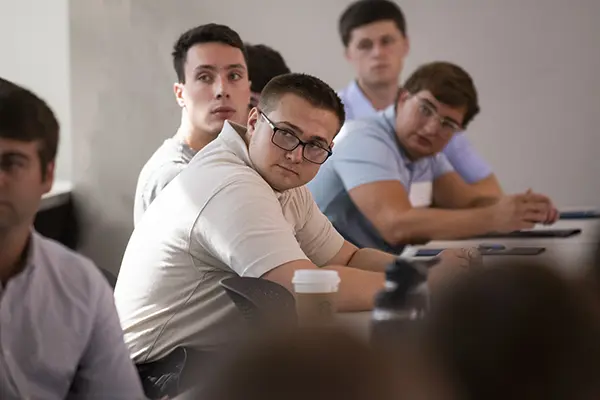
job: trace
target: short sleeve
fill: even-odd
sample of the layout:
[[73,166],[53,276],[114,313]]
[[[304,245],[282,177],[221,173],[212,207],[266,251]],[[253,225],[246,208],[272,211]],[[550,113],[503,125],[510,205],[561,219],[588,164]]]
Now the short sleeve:
[[205,250],[241,276],[258,277],[285,263],[307,258],[296,239],[293,226],[286,221],[279,202],[270,187],[264,181],[260,183],[258,178],[244,180],[239,177],[233,181],[224,185],[206,204],[195,223],[191,234],[190,253],[196,257],[202,257]]
[[339,141],[334,148],[334,155],[331,160],[335,170],[347,191],[365,184],[379,181],[394,180],[403,183],[402,174],[398,161],[399,157],[397,148],[394,148],[394,143],[389,139],[389,135],[380,127],[364,121],[351,121],[343,128],[348,130],[345,134],[344,140]]
[[344,240],[342,236],[337,232],[331,223],[324,214],[320,211],[311,194],[304,186],[302,189],[302,211],[306,216],[305,223],[297,233],[297,238],[301,247],[305,253],[314,264],[318,266],[323,266],[337,254],[343,246]]
[[458,174],[468,183],[475,183],[490,176],[493,172],[491,167],[477,152],[466,137],[464,133],[457,133],[451,140],[446,147],[443,152]]
[[432,159],[432,164],[433,180],[434,180],[441,176],[454,171],[454,169],[446,157],[443,153],[437,153]]

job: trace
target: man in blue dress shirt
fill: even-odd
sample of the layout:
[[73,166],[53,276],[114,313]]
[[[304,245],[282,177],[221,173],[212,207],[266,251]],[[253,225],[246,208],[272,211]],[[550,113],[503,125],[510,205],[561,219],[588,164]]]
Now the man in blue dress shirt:
[[[346,87],[339,94],[345,106],[347,120],[359,119],[374,115],[388,107],[394,102],[399,89],[398,82],[409,47],[405,18],[401,10],[394,2],[386,0],[360,0],[350,5],[340,17],[339,30],[345,49],[346,58],[355,69],[356,78]],[[459,132],[454,135],[443,151],[450,164],[462,178],[483,196],[500,196],[502,192],[499,184],[490,166],[474,149],[464,134]]]
[[[508,232],[520,229],[532,228],[535,223],[553,223],[557,218],[557,212],[548,197],[530,192],[510,196],[484,196],[461,178],[442,151],[456,133],[465,129],[479,111],[477,93],[471,77],[461,68],[448,62],[436,62],[422,66],[409,77],[394,103],[382,112],[368,118],[346,122],[335,141],[332,156],[323,165],[314,179],[308,185],[319,208],[347,240],[359,247],[372,247],[395,253],[401,250],[403,244],[418,243],[429,240],[451,240],[493,232]],[[428,207],[432,199],[437,208]]]

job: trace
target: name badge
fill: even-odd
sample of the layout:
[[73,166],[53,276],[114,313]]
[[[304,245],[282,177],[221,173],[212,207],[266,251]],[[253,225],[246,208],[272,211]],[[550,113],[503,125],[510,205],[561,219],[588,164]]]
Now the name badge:
[[426,182],[420,182],[412,183],[410,189],[409,194],[409,198],[410,202],[413,207],[427,207],[431,206],[432,202],[432,188],[433,186],[431,180]]

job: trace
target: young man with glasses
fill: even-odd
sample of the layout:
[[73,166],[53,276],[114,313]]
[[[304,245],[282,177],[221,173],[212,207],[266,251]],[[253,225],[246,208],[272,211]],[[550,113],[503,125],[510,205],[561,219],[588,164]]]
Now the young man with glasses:
[[[443,61],[422,66],[407,80],[394,105],[374,117],[346,123],[336,141],[335,152],[308,186],[321,210],[345,238],[359,247],[371,247],[393,252],[401,251],[404,244],[440,239],[457,239],[486,233],[491,231],[506,232],[533,227],[534,223],[553,223],[557,218],[557,213],[550,200],[545,196],[529,192],[513,196],[491,197],[482,196],[456,173],[442,151],[455,133],[465,129],[479,111],[476,89],[470,76],[458,66]],[[429,208],[431,192],[437,208]]]
[[[385,109],[393,103],[399,88],[399,80],[410,46],[404,14],[395,2],[387,0],[359,0],[348,6],[341,16],[339,22],[339,31],[345,50],[345,57],[355,70],[356,78],[339,93],[345,106],[347,120],[353,120],[372,116]],[[448,143],[443,151],[451,165],[464,180],[481,195],[498,197],[503,193],[491,167],[477,152],[463,133],[456,133]]]
[[[341,311],[369,310],[373,306],[374,296],[384,285],[384,269],[396,256],[372,249],[359,249],[344,240],[318,208],[305,186],[331,154],[332,143],[344,120],[343,105],[334,91],[319,79],[304,74],[285,74],[272,79],[264,89],[258,107],[251,110],[246,127],[227,122],[217,138],[204,148],[158,197],[133,232],[125,252],[115,291],[116,302],[128,346],[136,364],[158,362],[180,346],[202,351],[221,349],[243,332],[239,313],[219,284],[222,279],[238,275],[272,280],[292,290],[291,280],[295,270],[322,267],[337,270],[341,278],[338,306]],[[429,277],[435,281],[468,265],[469,254],[459,251],[434,268]]]

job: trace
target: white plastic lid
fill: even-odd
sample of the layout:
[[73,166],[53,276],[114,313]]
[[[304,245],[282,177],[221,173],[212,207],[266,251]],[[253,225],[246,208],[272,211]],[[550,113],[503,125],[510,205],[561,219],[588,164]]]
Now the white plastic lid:
[[294,290],[298,293],[324,293],[337,292],[340,279],[338,272],[333,270],[325,270],[313,269],[311,270],[296,270],[293,277],[292,282],[294,285]]
[[308,284],[313,283],[323,283],[334,284],[336,285],[340,283],[340,278],[338,272],[334,270],[329,270],[311,269],[309,270],[296,270],[293,278],[292,283],[304,283]]

